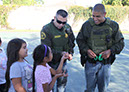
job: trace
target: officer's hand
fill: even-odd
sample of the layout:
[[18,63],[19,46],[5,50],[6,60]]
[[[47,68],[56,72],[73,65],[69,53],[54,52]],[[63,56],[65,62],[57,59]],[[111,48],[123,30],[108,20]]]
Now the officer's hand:
[[70,54],[69,53],[68,58],[69,61],[72,60],[72,54]]
[[63,55],[67,53],[68,52],[63,51],[61,54]]
[[106,59],[109,58],[110,54],[111,56],[111,50],[110,49],[105,51],[104,51],[99,54],[102,54],[102,58]]
[[89,49],[87,52],[88,56],[91,58],[95,58],[96,56],[96,55],[93,51]]

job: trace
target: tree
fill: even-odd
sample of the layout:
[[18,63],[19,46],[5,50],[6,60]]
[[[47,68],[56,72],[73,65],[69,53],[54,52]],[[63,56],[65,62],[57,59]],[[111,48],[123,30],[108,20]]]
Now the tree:
[[102,0],[102,4],[106,5],[110,5],[117,6],[118,5],[119,6],[124,5],[122,6],[127,6],[125,5],[129,6],[129,0]]
[[122,6],[122,0],[113,0],[112,3],[113,6]]
[[126,6],[129,6],[129,0],[122,0],[122,5],[124,6],[128,5]]
[[43,3],[43,0],[7,0],[3,0],[3,4],[10,4],[23,5],[32,5],[36,4],[40,1],[40,3],[44,4]]
[[109,4],[110,6],[114,0],[102,0],[102,4],[107,5]]

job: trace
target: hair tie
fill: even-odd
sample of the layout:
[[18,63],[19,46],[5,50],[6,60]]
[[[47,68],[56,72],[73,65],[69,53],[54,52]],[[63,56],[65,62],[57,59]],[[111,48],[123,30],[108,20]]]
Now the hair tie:
[[47,50],[47,46],[45,45],[44,44],[45,50],[44,57],[46,57]]

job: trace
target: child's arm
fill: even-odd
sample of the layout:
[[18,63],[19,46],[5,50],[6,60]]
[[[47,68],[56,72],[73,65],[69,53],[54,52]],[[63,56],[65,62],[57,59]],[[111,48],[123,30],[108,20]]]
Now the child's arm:
[[57,70],[54,70],[52,67],[50,70],[53,76],[54,75],[55,75],[62,72],[62,70],[63,64],[65,59],[68,59],[68,53],[64,53],[61,59],[59,66],[58,66]]
[[61,73],[62,73],[62,70],[63,64],[66,58],[67,60],[68,58],[68,53],[67,53],[63,55],[61,59],[60,63],[56,71],[56,74]]
[[52,89],[55,83],[57,78],[63,76],[68,76],[66,74],[62,73],[58,74],[56,74],[53,78],[50,84],[47,83],[43,84],[42,85],[42,86],[44,90],[44,92],[50,92]]
[[21,78],[12,78],[12,82],[15,90],[17,91],[15,92],[26,92],[21,83]]

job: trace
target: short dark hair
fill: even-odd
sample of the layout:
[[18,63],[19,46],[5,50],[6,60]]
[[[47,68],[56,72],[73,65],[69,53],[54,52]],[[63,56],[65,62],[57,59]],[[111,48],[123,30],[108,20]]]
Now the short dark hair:
[[107,12],[105,10],[105,6],[102,4],[97,4],[93,7],[93,11],[104,13]]
[[64,9],[59,9],[56,14],[57,15],[55,16],[60,15],[64,18],[68,16],[68,15],[67,11],[63,10]]

